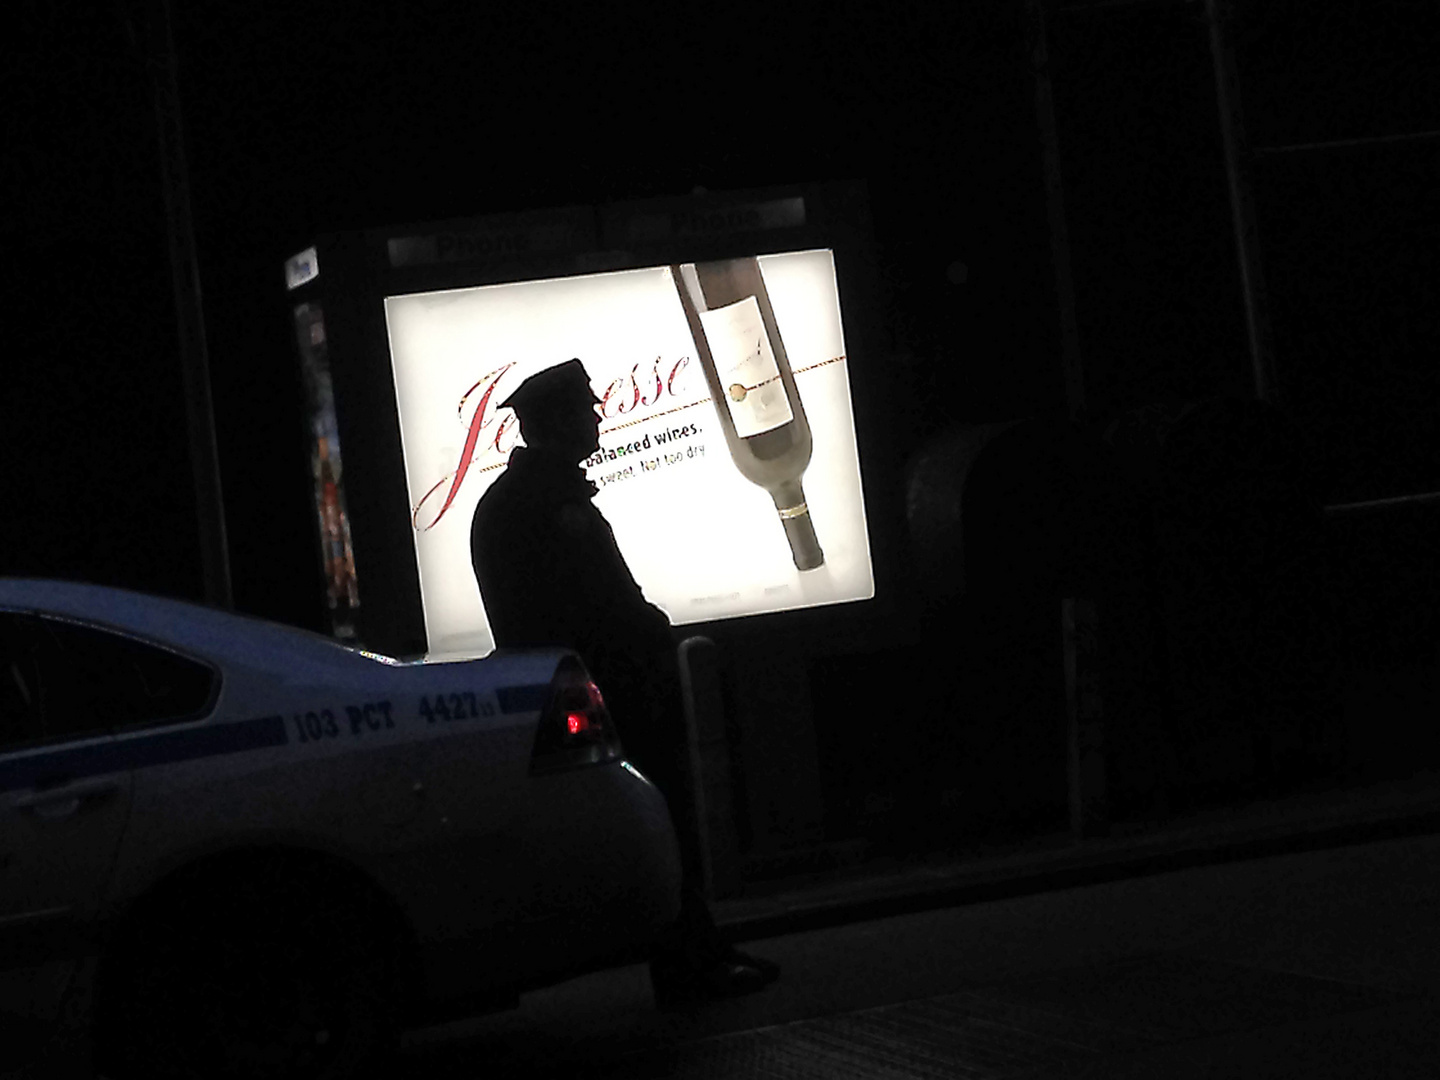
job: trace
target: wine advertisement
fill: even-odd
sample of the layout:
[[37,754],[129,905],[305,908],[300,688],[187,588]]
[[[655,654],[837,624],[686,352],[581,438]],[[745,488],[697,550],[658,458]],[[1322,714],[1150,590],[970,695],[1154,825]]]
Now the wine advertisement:
[[752,258],[391,296],[385,306],[426,631],[432,655],[480,656],[494,648],[470,561],[470,525],[478,501],[524,438],[517,416],[500,404],[529,376],[576,357],[584,364],[600,412],[599,450],[580,463],[631,571],[647,597],[679,625],[868,599],[874,591],[838,293],[831,251],[813,250]]

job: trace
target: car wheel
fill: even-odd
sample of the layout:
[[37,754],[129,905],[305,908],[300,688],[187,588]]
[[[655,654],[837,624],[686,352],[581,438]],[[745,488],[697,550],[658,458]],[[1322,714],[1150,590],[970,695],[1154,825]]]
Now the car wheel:
[[249,1080],[260,1077],[335,1080],[359,1076],[393,1046],[391,959],[372,908],[360,898],[307,884],[278,889],[275,882],[234,882],[223,888],[211,888],[174,895],[137,918],[106,962],[97,996],[97,1058],[113,1080],[157,1080],[173,1077]]

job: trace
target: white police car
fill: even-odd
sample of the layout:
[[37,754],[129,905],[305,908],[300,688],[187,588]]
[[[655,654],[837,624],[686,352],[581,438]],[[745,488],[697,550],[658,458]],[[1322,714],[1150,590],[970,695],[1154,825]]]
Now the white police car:
[[0,1073],[57,1044],[48,1031],[94,1028],[97,1059],[108,1076],[343,1076],[373,1057],[398,1027],[443,1019],[629,954],[652,940],[678,913],[680,870],[672,824],[660,794],[623,759],[603,702],[577,658],[562,651],[525,651],[466,662],[398,663],[305,632],[204,607],[101,587],[38,580],[0,579],[0,1014]]

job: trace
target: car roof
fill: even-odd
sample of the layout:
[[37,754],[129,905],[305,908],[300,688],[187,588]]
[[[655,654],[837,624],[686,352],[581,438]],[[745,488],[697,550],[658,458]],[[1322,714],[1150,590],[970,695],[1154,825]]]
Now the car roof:
[[316,633],[193,602],[95,584],[35,578],[0,578],[0,608],[47,613],[112,628],[194,655],[204,656],[222,667],[236,662],[268,667],[280,662],[292,670],[298,661],[329,665],[360,660],[356,651]]

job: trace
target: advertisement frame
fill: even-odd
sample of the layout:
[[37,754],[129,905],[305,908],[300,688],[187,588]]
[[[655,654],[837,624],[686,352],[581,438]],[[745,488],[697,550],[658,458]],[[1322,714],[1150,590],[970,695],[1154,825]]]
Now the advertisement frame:
[[879,316],[883,310],[864,183],[849,181],[642,200],[596,207],[573,206],[336,234],[314,239],[319,272],[290,290],[291,305],[311,300],[325,306],[340,442],[344,445],[351,532],[359,590],[358,635],[368,648],[398,656],[422,656],[427,646],[384,307],[386,296],[823,248],[833,253],[851,376],[854,422],[869,521],[875,599],[816,609],[796,609],[690,625],[690,630],[716,639],[770,632],[791,636],[822,623],[831,648],[859,647],[897,614],[894,568],[902,539],[895,526],[903,523],[902,462],[895,460],[885,433],[897,419],[888,415]]

